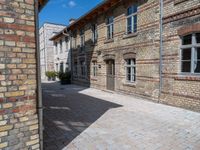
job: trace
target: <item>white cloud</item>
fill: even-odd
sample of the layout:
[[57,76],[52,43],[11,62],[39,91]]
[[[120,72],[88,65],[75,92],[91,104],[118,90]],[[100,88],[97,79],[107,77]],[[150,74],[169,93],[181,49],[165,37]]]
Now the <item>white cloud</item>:
[[68,6],[71,7],[75,7],[76,5],[75,1],[71,0],[70,2],[69,0]]

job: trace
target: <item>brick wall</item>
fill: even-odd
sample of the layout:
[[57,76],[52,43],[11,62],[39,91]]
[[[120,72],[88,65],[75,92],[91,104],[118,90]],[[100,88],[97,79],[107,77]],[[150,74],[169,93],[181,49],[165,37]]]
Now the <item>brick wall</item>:
[[[160,59],[159,50],[160,46],[159,21],[159,0],[149,0],[140,2],[138,1],[139,8],[138,9],[138,29],[137,34],[129,37],[125,36],[126,28],[126,14],[127,8],[126,1],[133,5],[137,1],[128,1],[124,0],[123,2],[119,2],[108,10],[92,19],[88,20],[89,16],[86,16],[86,20],[82,19],[78,25],[73,28],[71,26],[72,31],[77,31],[77,45],[80,45],[79,26],[83,26],[85,30],[86,52],[80,54],[78,49],[73,49],[72,53],[72,61],[77,62],[85,56],[87,63],[88,76],[84,79],[78,77],[74,78],[74,83],[82,84],[102,89],[107,89],[106,84],[106,61],[104,60],[104,56],[111,55],[115,61],[115,91],[142,96],[166,104],[185,108],[197,111],[200,111],[200,79],[199,75],[190,74],[186,75],[181,74],[180,67],[181,66],[180,59],[180,52],[181,38],[179,34],[184,34],[188,32],[192,33],[196,32],[200,32],[200,9],[199,0],[164,0],[164,31],[163,35],[164,40],[163,45],[163,65],[162,76],[163,84],[161,93],[161,97],[159,97],[159,85],[160,81],[159,76],[159,63]],[[127,53],[134,53],[136,56],[136,82],[132,84],[127,84],[125,74],[126,73],[124,55]],[[114,15],[114,40],[110,41],[106,41],[106,18],[110,15]],[[91,45],[91,38],[92,36],[91,25],[96,23],[98,27],[98,40],[96,44]],[[97,73],[97,77],[93,78],[92,73],[92,60],[96,60],[99,66]],[[85,26],[81,25],[85,22]]]
[[168,0],[164,0],[164,31],[163,36],[164,34],[163,61],[163,85],[161,98],[161,102],[167,104],[185,108],[190,109],[197,111],[200,111],[200,75],[189,74],[185,75],[181,74],[181,65],[180,61],[181,57],[180,49],[181,41],[181,36],[184,35],[193,33],[200,32],[200,9],[199,0],[173,0],[175,1]]
[[[76,60],[76,61],[83,57],[86,57],[87,63],[88,75],[86,79],[75,78],[73,82],[78,83],[86,84],[92,87],[103,89],[107,89],[106,74],[106,62],[104,58],[105,55],[114,55],[115,65],[115,91],[131,94],[142,95],[149,98],[153,100],[157,100],[158,96],[159,88],[159,0],[149,0],[141,2],[130,1],[125,1],[131,4],[138,4],[138,30],[137,34],[130,36],[126,36],[126,15],[128,6],[125,2],[120,2],[101,15],[90,21],[84,26],[85,32],[86,50],[86,54],[80,54],[78,50],[73,50],[73,61]],[[127,53],[136,53],[136,83],[127,83],[126,79],[125,60],[124,55]],[[107,31],[106,20],[109,15],[114,15],[114,36],[113,41],[107,40]],[[91,36],[92,38],[91,25],[92,23],[96,23],[98,30],[98,40],[96,44],[91,46]],[[101,66],[97,72],[97,77],[93,78],[91,69],[93,60],[97,60],[97,64]],[[77,45],[80,45],[80,40],[79,31],[77,28]],[[98,55],[98,51],[102,52]]]
[[38,117],[36,109],[36,56],[35,31],[34,0],[1,0],[0,3],[0,149],[13,150],[35,149],[39,149],[38,121]]

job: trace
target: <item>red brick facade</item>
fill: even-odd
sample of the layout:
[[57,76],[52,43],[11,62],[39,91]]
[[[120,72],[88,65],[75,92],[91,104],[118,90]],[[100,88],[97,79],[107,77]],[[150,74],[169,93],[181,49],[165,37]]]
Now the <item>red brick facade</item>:
[[36,29],[35,24],[35,7],[34,0],[1,0],[0,3],[0,149],[20,150],[27,149],[39,149],[38,115],[36,107],[37,105],[37,96],[36,59],[36,37],[35,33]]

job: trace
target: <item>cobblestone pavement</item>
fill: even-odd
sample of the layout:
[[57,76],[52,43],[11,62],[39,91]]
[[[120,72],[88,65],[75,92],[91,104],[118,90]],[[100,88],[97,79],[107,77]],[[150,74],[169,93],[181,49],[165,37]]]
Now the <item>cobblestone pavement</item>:
[[61,86],[57,83],[43,83],[43,99],[45,108],[44,111],[44,124],[45,128],[44,133],[44,145],[46,150],[128,150],[200,150],[200,113],[190,111],[160,104],[154,103],[130,96],[127,96],[114,93],[110,93],[90,88],[86,88],[74,85]]

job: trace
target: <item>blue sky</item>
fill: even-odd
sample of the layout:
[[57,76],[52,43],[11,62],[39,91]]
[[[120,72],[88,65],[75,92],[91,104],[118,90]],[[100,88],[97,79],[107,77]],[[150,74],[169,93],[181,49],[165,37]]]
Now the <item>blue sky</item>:
[[78,18],[87,12],[101,2],[103,1],[101,0],[49,0],[49,2],[47,4],[40,13],[39,16],[40,26],[45,22],[49,22],[54,23],[68,25],[69,21],[69,19],[73,18],[77,19]]

